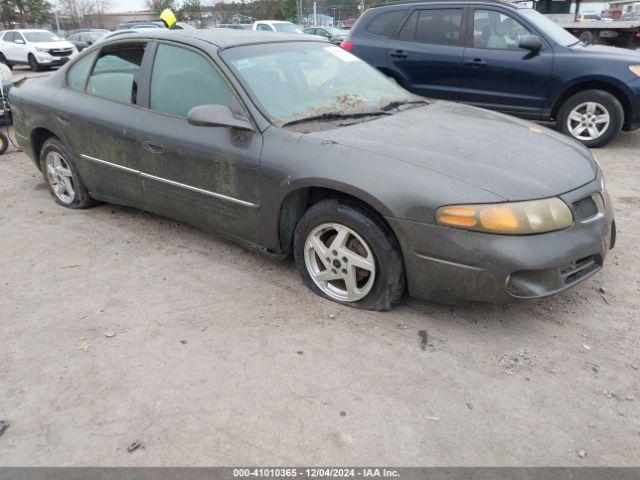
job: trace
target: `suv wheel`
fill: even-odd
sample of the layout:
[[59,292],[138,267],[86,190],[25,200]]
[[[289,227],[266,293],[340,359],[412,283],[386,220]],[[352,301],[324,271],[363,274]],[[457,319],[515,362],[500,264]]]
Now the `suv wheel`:
[[29,54],[28,58],[28,62],[29,66],[33,71],[38,72],[42,70],[43,68],[38,62],[36,58],[33,54]]
[[296,227],[294,238],[294,257],[302,278],[310,289],[321,296],[348,306],[372,310],[386,310],[399,301],[404,291],[405,280],[403,261],[395,238],[386,225],[375,216],[356,203],[334,199],[318,202],[306,212]]
[[50,192],[54,199],[58,204],[68,208],[79,209],[91,207],[97,203],[89,194],[78,174],[76,167],[64,145],[57,139],[51,138],[45,142],[40,154],[40,164],[44,179],[48,186]]
[[578,140],[588,147],[593,148],[601,147],[607,144],[617,136],[621,129],[624,121],[624,111],[618,99],[609,93],[601,90],[587,90],[571,96],[561,107],[556,120],[556,129]]
[[9,62],[4,54],[0,53],[0,63],[4,64],[11,70],[13,70],[13,65]]

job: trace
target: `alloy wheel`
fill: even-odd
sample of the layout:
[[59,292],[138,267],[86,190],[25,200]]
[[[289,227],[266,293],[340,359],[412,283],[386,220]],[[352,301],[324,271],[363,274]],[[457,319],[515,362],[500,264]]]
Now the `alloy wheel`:
[[45,161],[45,165],[48,181],[56,197],[63,203],[69,205],[75,200],[76,192],[72,173],[68,164],[59,152],[51,151],[47,155]]
[[571,111],[567,119],[567,125],[570,132],[576,139],[589,141],[597,139],[607,131],[610,123],[610,115],[606,108],[601,104],[594,102],[586,102],[578,105]]
[[314,283],[329,297],[336,300],[346,302],[353,302],[363,299],[371,290],[375,282],[376,264],[371,249],[361,236],[349,227],[336,223],[327,223],[316,227],[308,236],[305,243],[304,256],[306,268]]

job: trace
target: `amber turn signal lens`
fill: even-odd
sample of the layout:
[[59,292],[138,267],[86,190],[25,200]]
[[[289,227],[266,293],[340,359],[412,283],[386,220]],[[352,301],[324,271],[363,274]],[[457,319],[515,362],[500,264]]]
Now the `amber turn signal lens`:
[[632,72],[638,76],[640,76],[640,65],[632,65],[634,66],[630,66],[629,68]]

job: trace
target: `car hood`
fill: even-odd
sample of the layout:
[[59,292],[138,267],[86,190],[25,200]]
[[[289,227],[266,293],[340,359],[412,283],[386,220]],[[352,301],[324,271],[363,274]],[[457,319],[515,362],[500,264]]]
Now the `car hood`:
[[606,59],[616,59],[631,62],[640,62],[640,54],[633,50],[609,46],[599,45],[590,45],[588,46],[578,47],[573,49],[573,51],[583,55],[586,54],[595,56]]
[[[309,134],[322,140],[381,155],[446,175],[483,189],[511,201],[551,197],[570,191],[594,180],[597,173],[597,166],[590,152],[579,143],[547,128],[502,114],[464,105],[446,102],[436,101],[426,106],[412,109],[394,115],[335,129],[318,131]],[[370,172],[374,175],[384,175],[384,172]]]
[[73,47],[73,44],[68,41],[55,41],[53,42],[45,42],[35,43],[34,45],[38,47],[38,48],[49,49],[68,49]]

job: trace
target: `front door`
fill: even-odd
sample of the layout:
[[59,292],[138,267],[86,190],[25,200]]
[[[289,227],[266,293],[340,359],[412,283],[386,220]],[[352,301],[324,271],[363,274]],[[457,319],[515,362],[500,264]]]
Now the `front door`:
[[139,139],[140,168],[147,209],[158,214],[190,223],[206,230],[212,230],[258,243],[260,238],[257,226],[260,195],[258,176],[259,158],[262,146],[262,135],[258,132],[247,132],[225,127],[206,127],[190,125],[185,117],[193,107],[209,104],[221,104],[227,106],[238,115],[245,115],[243,108],[223,74],[205,53],[182,45],[162,42],[158,44],[151,75],[148,105],[150,117],[146,123],[144,134]]
[[505,13],[496,10],[484,9],[474,9],[473,14],[473,37],[468,39],[469,45],[465,50],[464,59],[465,69],[461,95],[461,101],[475,105],[529,118],[539,118],[545,105],[549,82],[553,64],[553,51],[543,42],[543,48],[539,53],[518,48],[519,39],[523,36],[532,35],[531,31],[517,20]]
[[417,94],[433,98],[455,100],[459,98],[463,68],[462,20],[464,10],[460,8],[433,8],[413,11],[395,38],[390,39],[387,45],[388,64],[399,73],[408,89]]

